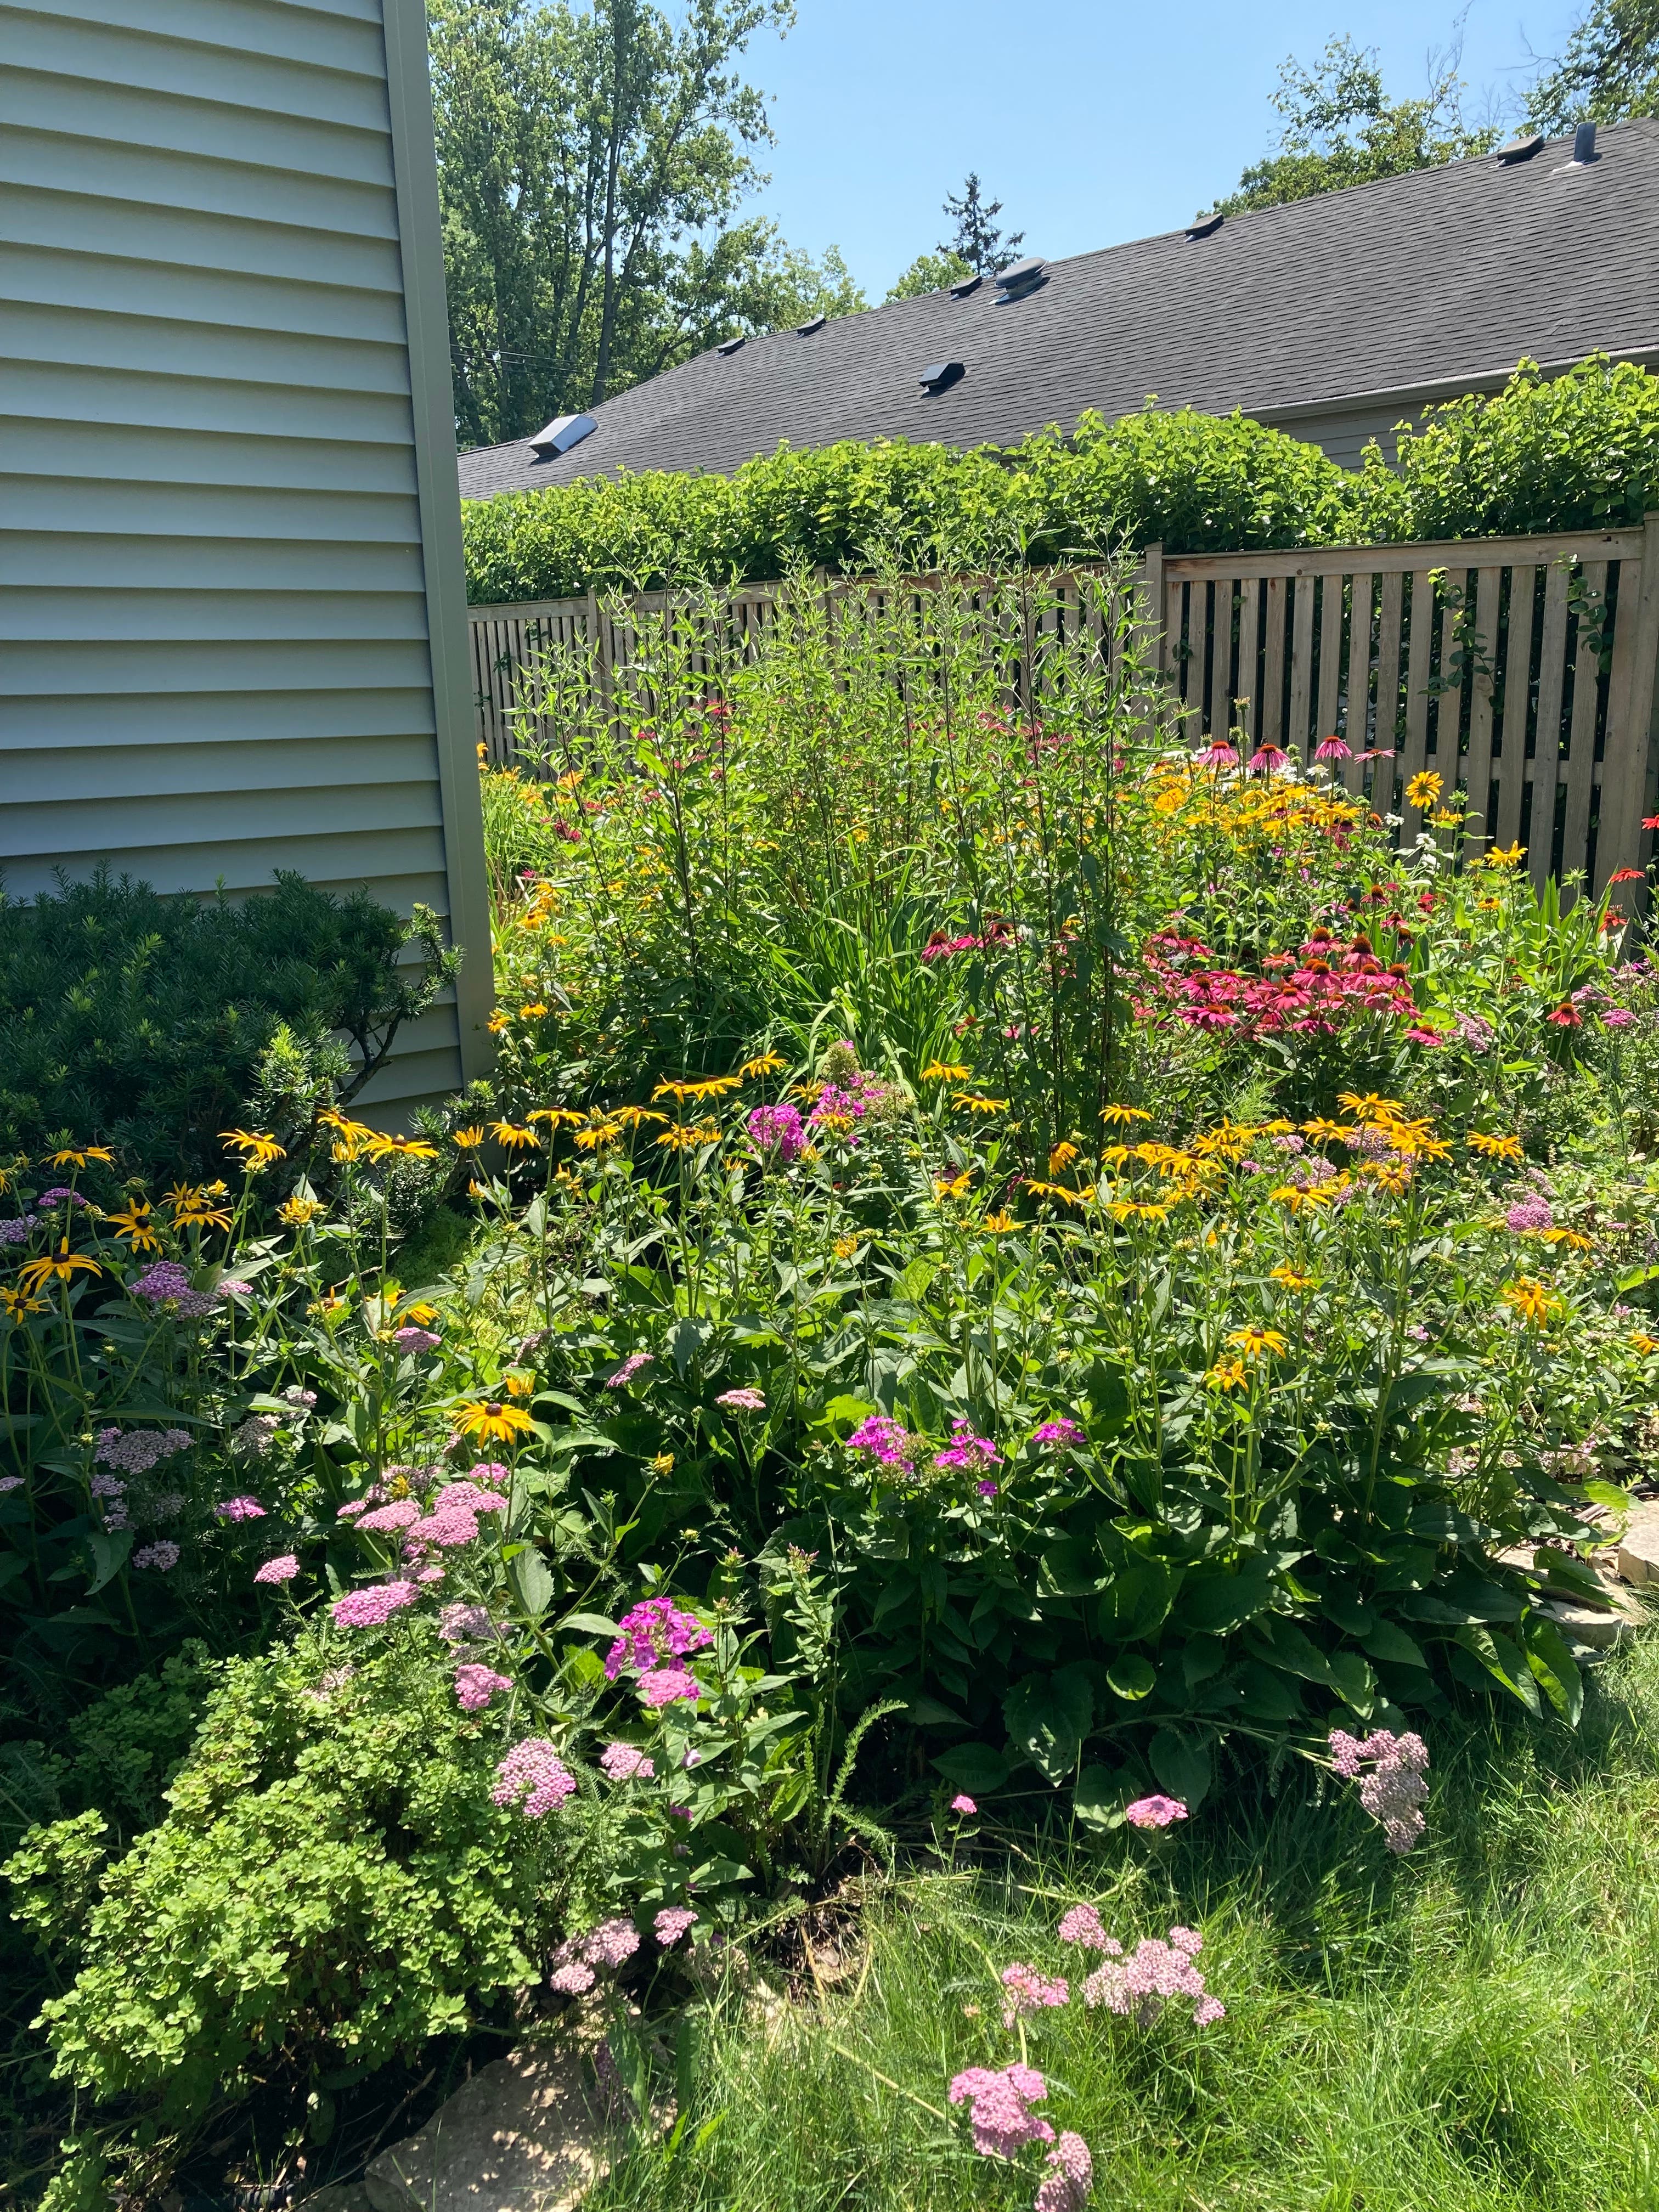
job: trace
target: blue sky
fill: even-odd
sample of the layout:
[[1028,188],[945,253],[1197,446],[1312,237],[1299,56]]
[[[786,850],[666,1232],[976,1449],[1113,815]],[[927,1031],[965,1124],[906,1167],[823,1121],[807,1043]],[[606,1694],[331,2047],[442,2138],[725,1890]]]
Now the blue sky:
[[[776,217],[787,241],[817,252],[836,242],[873,301],[902,268],[943,235],[942,198],[973,167],[1033,251],[1057,258],[1182,225],[1267,149],[1278,125],[1267,102],[1286,52],[1310,61],[1338,30],[1379,48],[1392,92],[1421,92],[1428,48],[1446,43],[1454,9],[1438,0],[1308,0],[1255,9],[1222,0],[1184,0],[1177,6],[1082,0],[798,0],[799,27],[781,43],[768,33],[751,46],[748,75],[769,93],[778,143],[764,158],[774,179],[757,204]],[[1524,72],[1528,40],[1540,54],[1556,51],[1579,9],[1565,0],[1474,0],[1465,25],[1463,73],[1476,106],[1488,87],[1511,97]]]

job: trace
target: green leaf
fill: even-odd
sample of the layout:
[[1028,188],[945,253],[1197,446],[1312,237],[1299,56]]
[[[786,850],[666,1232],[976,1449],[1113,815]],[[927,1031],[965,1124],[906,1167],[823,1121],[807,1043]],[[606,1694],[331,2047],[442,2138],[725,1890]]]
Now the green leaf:
[[1191,1631],[1217,1634],[1238,1626],[1268,1606],[1274,1592],[1271,1576],[1261,1563],[1251,1560],[1234,1572],[1189,1576],[1182,1587],[1176,1609],[1180,1621]]
[[1553,1623],[1535,1613],[1529,1615],[1523,1628],[1526,1657],[1532,1674],[1569,1726],[1577,1727],[1582,1714],[1583,1698],[1582,1675],[1567,1644]]
[[1098,1764],[1084,1766],[1073,1788],[1073,1802],[1075,1816],[1090,1828],[1104,1831],[1122,1826],[1127,1806],[1134,1797],[1138,1785],[1128,1769],[1109,1769]]
[[86,1540],[92,1555],[93,1568],[86,1595],[89,1596],[104,1588],[125,1565],[134,1543],[134,1532],[131,1530],[114,1531],[94,1530],[88,1533]]
[[528,1545],[512,1559],[508,1572],[516,1593],[528,1616],[538,1620],[551,1602],[556,1592],[556,1583],[538,1551]]
[[1069,1668],[1050,1676],[1030,1675],[1014,1686],[1004,1700],[1004,1715],[1010,1738],[1052,1783],[1059,1780],[1074,1766],[1092,1718],[1092,1696],[1087,1679]]
[[1109,1686],[1118,1697],[1135,1701],[1147,1695],[1156,1684],[1156,1670],[1147,1659],[1137,1654],[1122,1654],[1108,1667],[1106,1678]]
[[1393,1620],[1379,1620],[1361,1638],[1361,1646],[1371,1657],[1385,1663],[1404,1665],[1427,1670],[1428,1662],[1420,1645]]
[[989,1794],[1000,1788],[1007,1779],[1010,1765],[1004,1753],[981,1741],[955,1747],[934,1757],[931,1762],[945,1780],[959,1790],[975,1796]]
[[559,1625],[560,1628],[577,1633],[615,1639],[621,1634],[619,1626],[605,1616],[586,1612],[576,1612],[564,1616]]
[[894,1279],[893,1288],[897,1297],[910,1304],[920,1304],[939,1271],[937,1264],[919,1255]]
[[1165,1727],[1156,1731],[1147,1751],[1153,1773],[1164,1790],[1194,1810],[1201,1803],[1212,1787],[1213,1768],[1212,1739],[1195,1732]]
[[1510,1638],[1481,1624],[1464,1624],[1456,1628],[1455,1643],[1483,1667],[1487,1674],[1535,1716],[1541,1711],[1537,1683],[1524,1653]]

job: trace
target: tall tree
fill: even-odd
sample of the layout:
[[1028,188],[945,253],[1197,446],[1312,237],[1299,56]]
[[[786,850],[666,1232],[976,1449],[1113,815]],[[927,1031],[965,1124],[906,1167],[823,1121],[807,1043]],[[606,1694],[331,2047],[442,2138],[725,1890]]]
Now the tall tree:
[[1526,94],[1528,117],[1536,127],[1553,132],[1571,130],[1581,120],[1604,122],[1659,113],[1659,0],[1594,0],[1569,37],[1564,52],[1547,66]]
[[522,437],[553,414],[580,410],[727,336],[864,303],[833,248],[821,264],[787,249],[764,218],[733,219],[744,198],[763,181],[751,151],[771,139],[762,97],[736,66],[755,33],[793,21],[792,0],[686,0],[677,20],[645,0],[431,0],[431,50],[458,433],[464,445]]
[[953,237],[936,248],[940,257],[954,256],[965,262],[969,269],[989,277],[1015,261],[1025,234],[1019,231],[1006,237],[994,222],[1004,206],[1000,201],[983,202],[978,173],[969,172],[961,196],[947,195],[943,210],[955,226]]
[[975,272],[967,258],[951,250],[920,255],[896,280],[885,296],[888,301],[918,296],[943,289]]
[[1460,40],[1429,56],[1427,90],[1419,99],[1393,99],[1386,92],[1376,49],[1361,48],[1347,35],[1331,39],[1310,70],[1290,57],[1282,64],[1271,104],[1285,121],[1276,150],[1243,172],[1237,191],[1214,202],[1215,210],[1227,215],[1262,208],[1480,154],[1497,143],[1498,131],[1487,122],[1472,124],[1463,115]]

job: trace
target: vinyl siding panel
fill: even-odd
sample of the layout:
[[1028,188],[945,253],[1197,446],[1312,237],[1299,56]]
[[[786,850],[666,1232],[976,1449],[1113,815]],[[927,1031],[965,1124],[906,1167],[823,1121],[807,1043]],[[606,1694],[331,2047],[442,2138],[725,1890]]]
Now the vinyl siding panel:
[[284,868],[337,892],[365,886],[400,911],[432,906],[468,952],[458,994],[410,1026],[370,1093],[386,1114],[451,1088],[488,1058],[489,925],[470,717],[446,337],[421,0],[82,0],[74,11],[0,0],[0,863],[8,895],[25,897],[105,865],[175,894],[258,895]]

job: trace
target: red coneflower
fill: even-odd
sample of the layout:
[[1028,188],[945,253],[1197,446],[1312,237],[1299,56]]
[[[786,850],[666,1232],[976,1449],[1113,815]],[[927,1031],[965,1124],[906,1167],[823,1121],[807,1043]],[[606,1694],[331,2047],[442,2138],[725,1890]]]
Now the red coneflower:
[[1546,1020],[1552,1024],[1565,1028],[1582,1027],[1582,1016],[1570,1002],[1564,1002],[1545,1016]]

